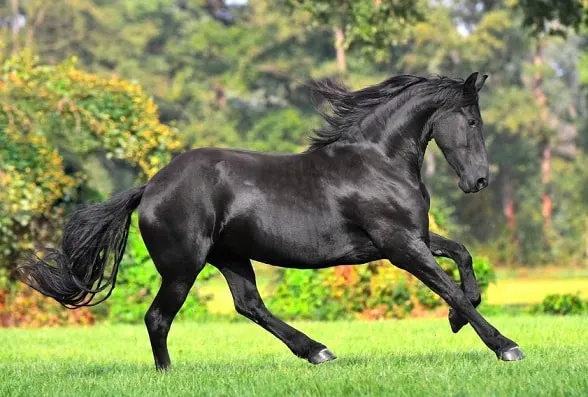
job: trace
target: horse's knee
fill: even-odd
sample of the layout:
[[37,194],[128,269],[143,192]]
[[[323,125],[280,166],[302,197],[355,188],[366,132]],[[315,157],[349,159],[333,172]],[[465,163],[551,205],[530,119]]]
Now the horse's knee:
[[251,319],[253,315],[252,311],[247,307],[239,304],[235,304],[235,306],[234,306],[237,313],[247,318]]
[[454,308],[462,308],[466,306],[470,303],[469,298],[465,295],[461,289],[457,288],[450,293],[446,293],[445,296],[441,295],[447,303],[450,306]]
[[464,245],[460,243],[458,243],[456,249],[456,258],[460,263],[460,265],[469,266],[470,268],[473,264],[473,260],[472,257],[470,253]]
[[463,269],[462,274],[467,277],[468,273],[471,275],[471,280],[470,286],[466,291],[467,296],[470,301],[474,306],[478,306],[481,302],[481,295],[480,291],[479,286],[476,280],[473,265],[473,260],[471,255],[464,245],[458,242],[457,248],[455,252],[456,256],[456,261],[457,265]]

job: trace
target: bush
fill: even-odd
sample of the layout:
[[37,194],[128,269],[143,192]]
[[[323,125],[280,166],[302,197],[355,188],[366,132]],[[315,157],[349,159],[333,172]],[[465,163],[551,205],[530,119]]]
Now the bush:
[[420,315],[440,306],[441,300],[419,281],[407,273],[391,265],[386,261],[378,261],[359,266],[347,265],[320,270],[285,269],[274,295],[268,301],[270,308],[283,318],[298,319],[329,320],[355,318],[369,319],[392,318],[402,318],[412,315]]
[[83,308],[76,310],[67,310],[54,300],[46,297],[30,288],[22,284],[17,284],[11,283],[6,275],[5,269],[0,269],[0,327],[11,327],[15,326],[24,327],[36,327],[70,325],[86,325],[93,324],[95,320],[94,313],[88,308]]
[[56,241],[66,205],[70,200],[81,180],[78,176],[66,175],[61,157],[43,136],[24,135],[2,125],[0,116],[0,266],[11,267],[17,253],[34,250],[40,242],[51,240]]
[[282,317],[292,319],[329,320],[341,319],[349,317],[340,303],[331,298],[330,290],[326,282],[328,275],[333,269],[313,270],[283,269],[281,273],[277,288],[272,296],[267,299],[267,304],[271,311]]
[[[84,172],[72,172],[72,161],[83,162],[91,153],[105,153],[107,157],[121,160],[136,169],[142,179],[152,175],[171,158],[171,153],[181,145],[173,130],[159,122],[156,104],[138,85],[115,77],[103,78],[76,69],[75,62],[65,62],[55,66],[40,65],[34,57],[24,54],[3,62],[0,77],[0,266],[7,271],[13,268],[18,256],[45,246],[54,246],[58,243],[66,213],[89,181]],[[0,321],[7,325],[51,325],[69,323],[90,323],[95,317],[90,310],[67,311],[50,299],[6,279],[4,285],[0,286]],[[130,275],[122,277],[122,284],[140,277],[138,268],[130,268]],[[147,280],[137,280],[137,284],[149,281],[149,293],[158,279],[146,275]],[[129,319],[137,316],[116,311],[115,305],[114,317]],[[105,309],[99,306],[94,313],[102,315]]]
[[588,314],[588,302],[582,300],[579,294],[553,294],[545,297],[542,303],[536,306],[532,311],[536,313],[543,313],[559,315],[567,315]]
[[0,124],[24,135],[42,135],[59,145],[59,149],[79,154],[104,150],[110,157],[123,160],[139,168],[143,175],[151,176],[171,159],[171,151],[182,147],[174,130],[159,122],[157,106],[139,85],[114,76],[105,78],[75,68],[76,59],[51,66],[38,64],[38,59],[26,53],[6,61],[3,66],[3,74],[0,80]]
[[18,254],[42,246],[55,245],[59,239],[63,219],[69,203],[75,202],[76,193],[86,182],[86,174],[67,171],[63,156],[83,162],[90,153],[105,153],[107,157],[116,158],[137,169],[142,178],[152,175],[171,158],[171,152],[182,146],[174,130],[160,123],[155,103],[138,85],[116,77],[104,78],[78,70],[73,62],[65,62],[55,66],[40,65],[34,57],[25,54],[7,60],[2,66],[0,77],[0,266],[12,268]]

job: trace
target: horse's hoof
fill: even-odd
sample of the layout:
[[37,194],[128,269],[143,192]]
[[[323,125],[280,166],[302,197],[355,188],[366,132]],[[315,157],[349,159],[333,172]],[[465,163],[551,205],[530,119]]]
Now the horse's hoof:
[[326,348],[325,348],[312,355],[308,358],[308,361],[313,364],[319,364],[336,359],[336,355]]
[[464,326],[468,324],[468,321],[466,320],[460,315],[455,311],[451,309],[450,308],[448,317],[452,332],[455,333],[459,332]]
[[503,361],[515,361],[522,360],[526,356],[518,346],[516,346],[498,354],[497,353],[498,358]]

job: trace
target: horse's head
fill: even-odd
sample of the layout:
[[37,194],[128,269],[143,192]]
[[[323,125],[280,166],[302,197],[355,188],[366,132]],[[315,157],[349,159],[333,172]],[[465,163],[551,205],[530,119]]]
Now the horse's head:
[[460,178],[459,187],[466,193],[475,193],[488,186],[489,167],[483,132],[483,123],[478,104],[478,93],[483,86],[488,75],[485,75],[478,79],[478,72],[469,75],[463,86],[462,98],[452,106],[445,108],[436,115],[432,121],[432,136],[442,151],[445,157]]

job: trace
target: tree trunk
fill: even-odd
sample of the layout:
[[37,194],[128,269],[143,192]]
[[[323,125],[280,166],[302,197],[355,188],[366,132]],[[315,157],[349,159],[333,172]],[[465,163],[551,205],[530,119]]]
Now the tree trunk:
[[11,0],[12,21],[11,22],[12,44],[12,55],[16,55],[20,49],[19,40],[19,30],[20,26],[19,25],[19,0]]
[[[557,129],[557,119],[550,114],[547,98],[543,89],[543,82],[542,69],[544,64],[543,53],[543,41],[540,39],[537,45],[533,60],[536,71],[533,80],[533,90],[535,97],[540,109],[540,119],[547,129]],[[548,235],[551,226],[552,208],[552,200],[550,196],[549,186],[551,179],[551,157],[552,151],[550,139],[545,139],[543,146],[541,157],[541,172],[542,194],[541,194],[543,226],[544,236]]]
[[334,33],[336,54],[337,66],[338,71],[342,73],[346,73],[347,69],[346,56],[346,51],[344,46],[345,40],[344,32],[342,28],[338,26],[334,26],[333,29]]
[[520,250],[520,244],[517,231],[518,227],[517,212],[517,208],[515,194],[515,185],[507,172],[503,179],[502,190],[502,198],[503,212],[507,222],[508,245],[504,247],[502,255],[504,260],[508,263],[516,263]]
[[514,242],[516,240],[516,234],[517,224],[516,211],[515,190],[514,186],[509,176],[506,176],[503,186],[503,211],[505,216],[507,220],[507,225],[508,229],[511,233]]
[[546,144],[543,149],[542,153],[541,168],[541,180],[543,187],[542,198],[541,196],[542,206],[543,228],[545,233],[549,232],[551,226],[552,210],[553,205],[549,190],[551,179],[551,148],[549,144]]
[[44,7],[37,10],[37,13],[33,23],[32,18],[28,25],[26,41],[26,48],[32,49],[34,45],[34,41],[37,28],[43,24],[46,12],[46,8]]
[[588,264],[588,215],[584,217],[584,258],[585,264]]
[[215,82],[213,89],[215,94],[215,104],[218,109],[222,109],[226,107],[227,99],[226,94],[224,88],[219,82]]

